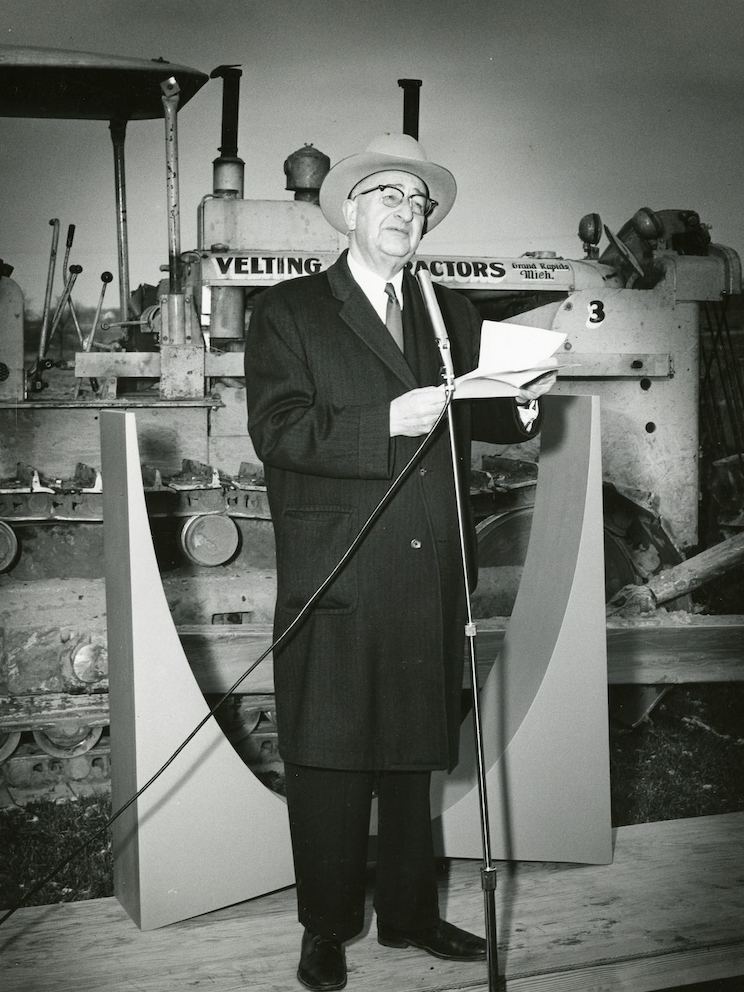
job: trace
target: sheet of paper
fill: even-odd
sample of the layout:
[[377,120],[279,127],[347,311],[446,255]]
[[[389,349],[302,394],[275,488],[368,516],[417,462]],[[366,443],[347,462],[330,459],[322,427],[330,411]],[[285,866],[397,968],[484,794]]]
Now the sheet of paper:
[[464,380],[503,373],[546,367],[556,351],[565,342],[566,334],[541,328],[500,321],[486,321],[482,325],[480,350],[478,367],[460,378]]
[[484,321],[482,326],[479,362],[476,369],[455,379],[455,398],[468,399],[515,395],[521,387],[562,365],[554,353],[566,340],[566,334],[541,328],[498,321]]
[[502,396],[515,396],[523,387],[541,377],[563,366],[550,365],[544,368],[510,373],[505,373],[495,376],[462,377],[456,380],[454,399],[462,399],[492,398]]

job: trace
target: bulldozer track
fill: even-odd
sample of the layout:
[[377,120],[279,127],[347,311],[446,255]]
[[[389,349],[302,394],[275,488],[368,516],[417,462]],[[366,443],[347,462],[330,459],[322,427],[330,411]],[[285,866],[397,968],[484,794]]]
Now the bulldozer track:
[[22,742],[15,753],[0,765],[0,807],[25,806],[33,802],[48,801],[62,802],[87,796],[108,794],[110,790],[110,748],[108,738],[104,736],[98,744],[85,753],[69,757],[56,757],[41,751],[32,743]]

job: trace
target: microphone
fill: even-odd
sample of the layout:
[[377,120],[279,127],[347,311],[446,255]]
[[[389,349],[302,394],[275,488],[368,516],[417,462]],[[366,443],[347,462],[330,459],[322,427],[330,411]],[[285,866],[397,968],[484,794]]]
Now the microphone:
[[429,270],[422,266],[416,274],[422,293],[424,301],[432,326],[442,360],[445,384],[448,392],[454,392],[455,386],[455,378],[449,339],[439,305],[436,299]]

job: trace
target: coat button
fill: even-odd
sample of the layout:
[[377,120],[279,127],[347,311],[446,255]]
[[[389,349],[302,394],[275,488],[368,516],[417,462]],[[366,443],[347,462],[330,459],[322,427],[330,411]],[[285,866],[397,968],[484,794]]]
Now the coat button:
[[420,540],[415,538],[413,539],[412,539],[410,543],[410,547],[415,550],[416,550],[420,549],[422,545]]

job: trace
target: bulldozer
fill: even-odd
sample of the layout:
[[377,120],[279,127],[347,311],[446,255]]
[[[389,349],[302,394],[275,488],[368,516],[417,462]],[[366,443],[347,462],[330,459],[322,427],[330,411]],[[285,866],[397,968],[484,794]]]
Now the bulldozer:
[[[118,313],[102,309],[111,272],[101,273],[101,298],[86,334],[73,304],[77,268],[64,256],[64,288],[54,302],[53,281],[60,221],[51,219],[50,269],[37,345],[29,349],[23,289],[12,278],[12,259],[0,266],[0,801],[20,804],[40,794],[62,797],[106,790],[109,772],[106,626],[102,542],[102,479],[98,421],[103,408],[135,411],[146,502],[164,590],[187,652],[204,652],[219,666],[219,641],[203,635],[206,628],[248,633],[268,630],[275,590],[273,534],[262,469],[247,434],[242,345],[256,300],[269,285],[329,267],[346,244],[321,216],[317,193],[331,160],[307,142],[283,162],[284,197],[271,200],[244,197],[244,164],[238,153],[239,66],[218,66],[210,75],[175,64],[52,50],[4,47],[0,49],[0,116],[108,120],[113,145],[117,223]],[[736,252],[711,240],[710,230],[695,210],[643,207],[614,233],[592,212],[578,221],[579,258],[566,259],[547,249],[513,257],[421,253],[410,264],[470,298],[485,318],[565,333],[557,392],[598,394],[601,398],[607,600],[742,529],[742,384],[727,314],[741,293],[741,264]],[[538,441],[518,449],[474,445],[470,493],[477,522],[481,578],[473,602],[475,616],[508,617],[515,596],[529,535],[539,456]],[[165,119],[168,267],[162,278],[132,290],[129,283],[124,144],[128,122],[158,117]],[[212,189],[195,205],[197,244],[181,247],[177,115],[209,80],[222,80],[221,144],[212,169]],[[281,777],[270,695],[236,695],[217,717],[249,766],[273,788]],[[419,80],[403,79],[403,130],[417,138]],[[66,320],[75,326],[74,360],[54,361],[50,345]],[[669,602],[683,611],[693,608],[683,593]]]

